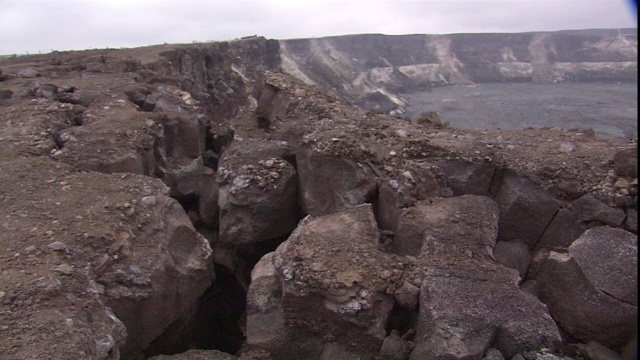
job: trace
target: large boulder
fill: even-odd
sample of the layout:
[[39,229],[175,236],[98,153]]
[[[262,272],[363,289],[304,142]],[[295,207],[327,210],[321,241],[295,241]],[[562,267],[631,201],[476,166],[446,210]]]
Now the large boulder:
[[136,202],[120,204],[111,202],[109,206],[123,212],[129,222],[140,221],[142,227],[137,230],[112,231],[97,229],[86,232],[86,248],[96,280],[102,290],[102,299],[125,324],[129,336],[122,354],[129,356],[143,350],[200,297],[214,279],[210,248],[206,239],[195,231],[184,211],[177,201],[150,189],[141,191]]
[[427,359],[481,359],[483,355],[491,346],[502,352],[505,358],[510,358],[518,353],[536,351],[544,348],[553,349],[561,340],[557,327],[544,305],[535,297],[520,291],[517,286],[517,275],[499,270],[480,272],[459,269],[432,269],[427,274],[422,285],[420,303],[420,316],[415,339],[416,346],[410,355],[410,360]]
[[449,160],[436,163],[446,176],[448,187],[452,190],[454,195],[474,194],[479,195],[490,196],[490,188],[493,181],[496,170],[494,165],[487,163],[481,163],[479,164],[454,160]]
[[610,207],[596,199],[591,195],[587,194],[576,200],[568,207],[560,209],[542,235],[537,245],[550,248],[567,248],[586,230],[590,227],[601,225],[608,225],[616,227],[620,227],[625,219],[625,214],[623,210],[618,208]]
[[457,256],[462,255],[467,258],[476,258],[490,257],[495,243],[498,221],[498,205],[488,197],[473,195],[465,195],[451,198],[438,198],[426,201],[420,202],[415,206],[402,210],[394,230],[395,234],[391,248],[395,254],[426,257],[435,259],[441,257],[445,259],[453,254]]
[[160,115],[158,121],[163,125],[164,133],[166,154],[169,158],[173,156],[178,157],[196,158],[201,155],[205,150],[206,120],[204,116],[193,113],[183,113],[167,112]]
[[523,280],[532,261],[532,254],[528,247],[524,242],[517,240],[513,240],[511,241],[498,241],[493,250],[493,255],[498,262],[509,268],[518,270],[520,275]]
[[414,341],[416,345],[409,359],[454,359],[481,358],[490,347],[497,348],[507,359],[520,352],[535,351],[544,348],[553,348],[560,339],[558,331],[545,306],[535,297],[519,290],[518,285],[520,278],[518,273],[501,265],[494,260],[494,250],[498,229],[498,205],[489,197],[474,195],[465,195],[456,197],[434,199],[420,203],[404,212],[399,223],[392,248],[401,253],[418,255],[417,260],[422,269],[418,319]]
[[607,227],[598,227],[588,230],[570,246],[567,253],[551,252],[535,278],[541,285],[540,297],[547,304],[552,315],[570,335],[585,342],[595,341],[606,346],[618,349],[629,342],[634,332],[637,312],[637,236],[624,230]]
[[296,359],[302,357],[310,359],[325,359],[322,354],[341,354],[339,358],[355,358],[366,355],[371,356],[377,354],[386,336],[385,326],[393,305],[393,297],[384,293],[392,279],[389,274],[399,265],[392,255],[385,254],[376,249],[378,232],[372,210],[370,205],[360,205],[351,209],[325,216],[305,218],[287,241],[280,245],[274,254],[265,255],[252,274],[253,280],[248,293],[247,343],[269,351],[276,359]]
[[503,178],[501,185],[494,199],[500,205],[500,217],[498,239],[502,241],[508,241],[514,239],[521,239],[526,242],[530,249],[534,247],[560,207],[561,204],[548,193],[525,177],[516,174],[508,170]]
[[[43,160],[14,158],[10,167],[3,163],[3,176],[17,178],[17,172],[22,173],[23,182],[12,183],[2,178],[10,195],[2,200],[8,205],[2,214],[4,239],[12,239],[10,243],[2,242],[4,250],[13,248],[11,266],[3,267],[0,279],[1,298],[8,311],[0,311],[0,323],[14,329],[13,336],[0,336],[0,353],[11,358],[72,358],[113,359],[134,357],[196,301],[209,285],[213,277],[210,248],[206,240],[196,232],[179,204],[167,195],[168,190],[160,180],[137,175],[105,174],[93,172],[67,173]],[[28,237],[21,229],[26,226],[34,232]]]
[[331,156],[311,151],[303,151],[296,155],[297,168],[299,177],[300,195],[300,202],[305,213],[316,216],[328,214],[351,208],[357,205],[365,203],[375,195],[377,188],[376,178],[372,170],[366,165],[349,158]]
[[237,244],[246,243],[253,243],[288,235],[296,226],[299,215],[297,175],[294,167],[284,159],[287,149],[280,143],[258,140],[235,141],[224,153],[220,161],[217,173],[220,237],[220,242]]

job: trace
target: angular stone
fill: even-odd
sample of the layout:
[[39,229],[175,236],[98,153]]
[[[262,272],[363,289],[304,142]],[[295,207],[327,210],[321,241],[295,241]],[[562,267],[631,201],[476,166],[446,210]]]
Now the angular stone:
[[498,350],[494,348],[489,348],[485,353],[482,359],[483,360],[503,360],[505,359],[501,352]]
[[589,281],[599,290],[621,301],[637,305],[637,264],[637,236],[624,230],[606,227],[597,227],[589,230],[571,245],[569,253],[580,267]]
[[300,202],[305,213],[312,215],[324,215],[347,209],[366,202],[373,197],[377,189],[376,179],[371,169],[367,166],[350,159],[328,156],[311,152],[304,152],[296,156],[300,190]]
[[585,231],[588,229],[587,224],[580,222],[575,210],[567,208],[563,208],[558,211],[540,238],[540,239],[536,246],[539,247],[544,247],[552,249],[567,248]]
[[217,174],[220,230],[220,241],[227,243],[253,243],[288,235],[296,226],[296,222],[299,218],[298,191],[298,177],[293,166],[283,159],[286,149],[276,143],[263,141],[236,142],[226,150],[220,162]]
[[637,312],[637,236],[623,230],[604,227],[597,227],[589,230],[571,245],[567,254],[552,251],[535,278],[540,283],[540,297],[547,305],[555,320],[559,322],[566,331],[576,338],[585,342],[595,341],[612,348],[620,348],[629,342],[634,331]]
[[617,176],[636,178],[638,177],[638,168],[637,145],[636,147],[628,149],[619,150],[614,156],[613,160],[615,172]]
[[200,184],[205,170],[201,156],[184,164],[172,164],[163,178],[163,182],[170,188],[170,196],[176,198],[197,197],[201,188]]
[[527,179],[511,172],[505,174],[495,199],[500,207],[500,218],[498,236],[498,240],[507,241],[518,238],[524,240],[532,250],[560,207],[560,203],[544,190]]
[[488,348],[492,346],[499,350],[507,359],[520,352],[538,350],[544,348],[553,349],[561,340],[557,327],[542,303],[533,296],[520,291],[509,275],[492,272],[480,273],[465,270],[431,269],[424,280],[421,290],[419,323],[414,341],[416,345],[410,356],[410,360],[427,359],[452,359],[481,358]]
[[[450,255],[450,250],[454,248],[464,248],[466,252],[454,251],[456,257],[469,258],[469,256],[489,257],[495,244],[498,220],[498,205],[488,197],[473,195],[464,195],[456,197],[436,199],[419,203],[415,206],[404,210],[400,214],[391,249],[395,254],[425,257],[435,259]],[[452,258],[445,261],[453,261]]]
[[14,92],[8,89],[0,89],[0,100],[4,100],[11,99],[14,93]]
[[380,350],[380,355],[383,359],[392,360],[404,360],[406,356],[409,351],[409,348],[406,340],[402,339],[399,334],[397,330],[393,329],[390,334],[390,335],[386,337]]
[[[269,254],[262,258],[252,275],[255,279],[250,286],[248,300],[248,343],[267,350],[276,358],[293,359],[303,351],[317,351],[306,354],[307,358],[317,358],[312,355],[327,352],[360,356],[377,354],[385,337],[385,326],[393,305],[393,298],[385,293],[389,280],[382,276],[383,269],[392,269],[397,262],[377,249],[377,228],[370,205],[361,205],[348,210],[320,217],[303,219],[288,240],[281,244],[273,255]],[[279,277],[279,284],[273,281],[275,276]]]
[[386,230],[395,230],[397,226],[401,210],[401,209],[406,203],[404,196],[404,192],[400,191],[400,186],[398,180],[392,180],[387,183],[384,183],[379,186],[378,193],[375,204],[376,216],[380,228]]
[[218,186],[212,169],[205,167],[202,175],[199,181],[199,192],[198,211],[204,224],[211,228],[218,228],[219,220],[218,191]]
[[205,118],[194,114],[186,115],[175,113],[165,113],[160,117],[160,121],[163,126],[166,145],[165,144],[166,157],[181,157],[196,158],[202,154],[205,150],[205,141],[206,127]]
[[495,260],[509,268],[517,270],[522,278],[524,278],[530,265],[532,260],[532,256],[528,246],[523,242],[516,239],[512,241],[498,241],[494,248],[493,253]]
[[595,360],[622,360],[620,354],[596,342],[593,341],[586,344],[577,344],[576,346],[578,349],[578,354],[582,355],[588,359]]
[[36,69],[32,67],[31,67],[21,69],[17,72],[17,76],[21,78],[32,78],[39,77],[41,76],[40,72]]
[[452,189],[454,196],[469,194],[481,195],[486,196],[490,196],[490,187],[496,170],[494,165],[486,163],[478,164],[452,160],[448,161],[435,163],[445,173],[447,180],[447,185]]
[[[126,345],[121,349],[124,355],[129,356],[143,350],[200,297],[214,279],[211,258],[211,250],[206,239],[195,231],[181,206],[174,200],[165,196],[158,196],[158,203],[145,211],[162,216],[162,224],[154,230],[138,234],[135,240],[123,236],[120,240],[124,249],[130,246],[134,248],[146,246],[152,241],[157,250],[153,252],[131,251],[124,263],[117,264],[100,271],[96,279],[104,288],[103,300],[126,326],[128,334]],[[152,266],[148,260],[151,256],[154,260]],[[98,256],[94,262],[100,261]]]
[[58,89],[56,85],[50,84],[44,84],[39,87],[38,87],[33,95],[37,98],[44,98],[48,99],[53,100],[57,99],[58,93]]
[[376,217],[380,228],[386,230],[396,230],[398,219],[401,209],[413,206],[417,201],[424,200],[431,198],[439,194],[444,186],[444,176],[438,167],[406,160],[404,168],[409,169],[403,171],[401,169],[396,179],[389,180],[379,185],[378,191],[378,195],[375,202]]
[[632,233],[637,233],[638,229],[638,214],[637,210],[633,209],[628,209],[627,212],[627,218],[625,222],[625,228],[629,231],[634,232]]
[[148,88],[142,85],[138,84],[127,84],[127,85],[120,87],[118,90],[123,92],[128,98],[131,102],[137,105],[142,108],[144,101],[146,97],[150,92]]
[[281,91],[277,86],[273,84],[266,83],[261,87],[255,112],[258,118],[258,126],[265,128],[269,128],[272,122],[278,117],[285,118],[289,110],[289,106],[291,102],[291,97],[285,91]]
[[406,281],[395,291],[394,295],[396,300],[400,305],[409,310],[414,310],[418,307],[419,295],[420,289],[414,285]]
[[278,346],[277,341],[284,336],[284,317],[282,305],[282,287],[281,280],[277,273],[274,263],[275,252],[271,252],[263,257],[254,268],[251,274],[252,281],[247,294],[247,344],[251,346],[260,346],[265,347]]

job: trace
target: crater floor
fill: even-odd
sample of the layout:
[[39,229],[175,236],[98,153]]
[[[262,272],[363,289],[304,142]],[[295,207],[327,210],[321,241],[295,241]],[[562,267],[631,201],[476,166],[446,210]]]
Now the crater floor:
[[573,83],[549,84],[527,83],[492,83],[467,86],[453,86],[437,88],[428,91],[401,95],[411,101],[406,110],[406,115],[412,118],[425,111],[438,111],[442,119],[457,128],[468,129],[500,129],[514,130],[528,128],[557,127],[568,130],[574,128],[593,128],[598,136],[630,138],[637,137],[637,123],[638,119],[637,84]]

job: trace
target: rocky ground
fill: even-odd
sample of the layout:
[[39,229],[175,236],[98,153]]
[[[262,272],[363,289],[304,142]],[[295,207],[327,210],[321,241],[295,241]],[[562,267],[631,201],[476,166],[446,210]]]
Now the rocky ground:
[[591,129],[459,130],[425,118],[410,120],[365,110],[280,72],[278,53],[271,41],[258,38],[226,43],[62,53],[5,59],[0,64],[0,160],[2,164],[0,194],[0,359],[301,359],[521,359],[615,359],[628,354],[637,326],[637,140],[598,138]]

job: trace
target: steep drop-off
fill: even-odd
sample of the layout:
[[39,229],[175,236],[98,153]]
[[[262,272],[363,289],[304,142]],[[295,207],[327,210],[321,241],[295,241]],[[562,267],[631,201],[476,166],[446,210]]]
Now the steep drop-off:
[[480,83],[523,82],[549,83],[568,82],[637,82],[637,29],[622,29],[620,30],[591,30],[563,32],[426,35],[408,35],[390,36],[378,34],[355,35],[308,39],[280,40],[280,51],[282,70],[308,83],[320,86],[366,106],[378,108],[386,112],[393,111],[402,112],[407,103],[396,95],[446,85],[466,85]]

